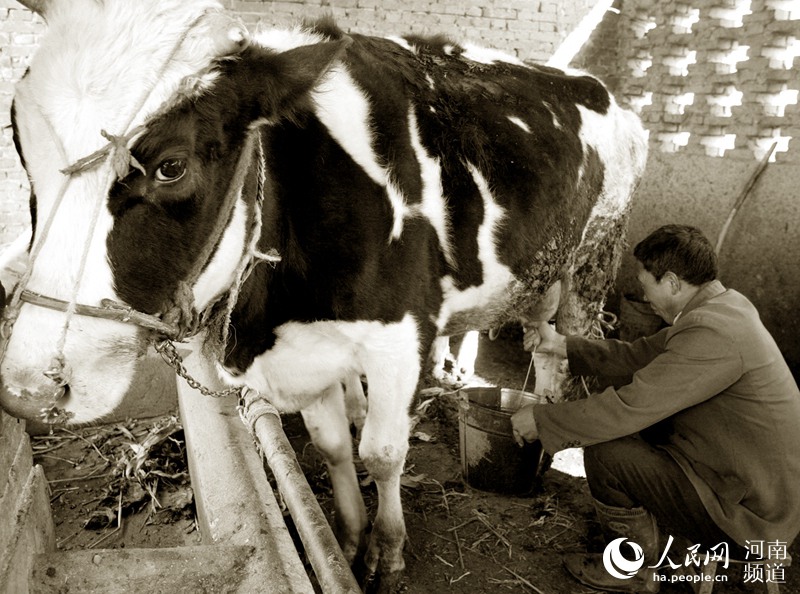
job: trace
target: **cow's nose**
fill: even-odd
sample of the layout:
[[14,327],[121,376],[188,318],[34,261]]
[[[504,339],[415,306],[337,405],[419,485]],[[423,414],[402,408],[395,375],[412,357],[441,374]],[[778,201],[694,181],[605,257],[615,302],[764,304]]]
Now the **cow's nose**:
[[63,408],[69,397],[69,385],[56,386],[49,382],[41,386],[35,391],[28,389],[23,389],[16,393],[7,388],[0,376],[0,407],[10,415],[25,420],[33,420],[53,424],[62,423],[68,421],[71,415]]

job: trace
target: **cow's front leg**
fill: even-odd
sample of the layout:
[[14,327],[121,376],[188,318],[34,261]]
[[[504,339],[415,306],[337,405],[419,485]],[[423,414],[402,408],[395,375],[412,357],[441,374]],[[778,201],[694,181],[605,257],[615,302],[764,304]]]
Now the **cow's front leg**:
[[337,383],[323,393],[322,397],[300,412],[313,442],[325,459],[333,489],[335,512],[335,533],[346,559],[352,565],[359,551],[363,549],[361,545],[367,524],[367,516],[365,506],[360,491],[352,454],[352,439],[345,407],[345,397],[342,385]]
[[406,534],[400,495],[400,479],[406,458],[410,428],[409,407],[415,391],[419,372],[418,358],[415,354],[404,361],[394,361],[397,365],[387,365],[387,360],[378,363],[372,373],[367,369],[369,392],[368,412],[359,448],[360,457],[376,483],[378,494],[378,507],[365,557],[366,569],[373,580],[367,591],[393,592],[405,567],[402,553]]

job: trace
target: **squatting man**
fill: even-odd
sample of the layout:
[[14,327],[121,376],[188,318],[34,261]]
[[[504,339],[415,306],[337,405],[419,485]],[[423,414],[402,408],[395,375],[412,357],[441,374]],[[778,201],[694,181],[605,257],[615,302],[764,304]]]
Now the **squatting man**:
[[587,339],[559,334],[546,322],[525,329],[524,348],[566,357],[572,374],[601,376],[613,385],[582,400],[523,407],[511,417],[516,442],[539,440],[550,455],[569,447],[584,447],[585,472],[600,524],[607,537],[623,537],[641,545],[646,562],[632,579],[613,578],[604,566],[601,554],[570,554],[563,560],[568,571],[581,582],[595,588],[617,591],[654,592],[660,587],[654,568],[661,553],[659,533],[685,539],[705,550],[727,542],[731,559],[746,559],[748,541],[791,543],[800,531],[800,392],[779,350],[752,303],[740,293],[721,285],[714,248],[697,228],[669,224],[654,231],[634,248],[642,289],[653,310],[669,325],[653,335],[630,342]]

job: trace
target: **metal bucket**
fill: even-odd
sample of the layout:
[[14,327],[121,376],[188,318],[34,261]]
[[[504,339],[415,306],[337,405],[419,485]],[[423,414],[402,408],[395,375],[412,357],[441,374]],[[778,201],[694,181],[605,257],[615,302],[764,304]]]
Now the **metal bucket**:
[[538,440],[520,447],[515,442],[512,435],[511,415],[524,405],[547,402],[544,397],[519,390],[494,387],[472,387],[459,390],[460,403],[459,414],[459,436],[462,473],[467,483],[476,489],[506,494],[524,495],[532,493],[538,486],[543,466],[544,453],[541,444]]

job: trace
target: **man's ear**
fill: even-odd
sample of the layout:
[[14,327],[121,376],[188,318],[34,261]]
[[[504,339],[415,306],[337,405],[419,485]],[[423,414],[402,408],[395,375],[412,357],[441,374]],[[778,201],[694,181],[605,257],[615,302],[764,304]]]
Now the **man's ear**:
[[262,117],[272,119],[291,113],[295,107],[313,88],[352,42],[352,38],[346,36],[339,40],[298,47],[272,56],[271,70],[273,74],[270,84],[272,88],[260,98]]
[[670,290],[673,295],[678,293],[681,288],[681,279],[674,272],[668,271],[663,275],[662,280],[669,283]]

